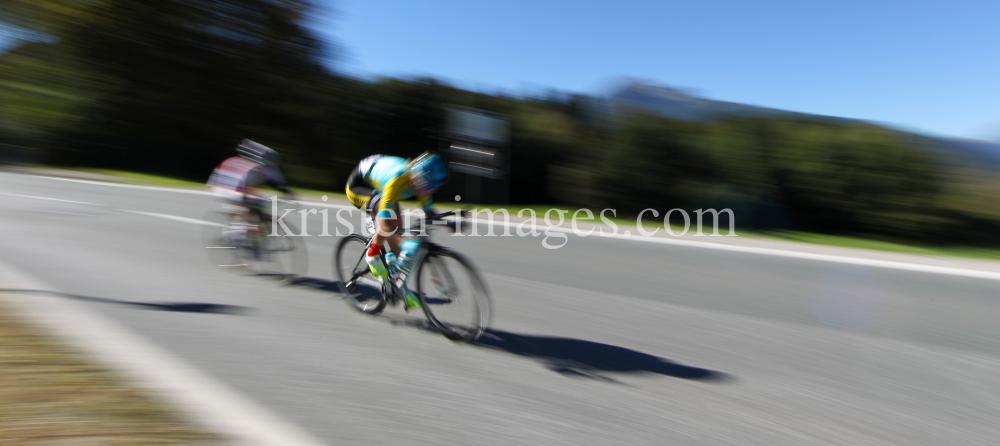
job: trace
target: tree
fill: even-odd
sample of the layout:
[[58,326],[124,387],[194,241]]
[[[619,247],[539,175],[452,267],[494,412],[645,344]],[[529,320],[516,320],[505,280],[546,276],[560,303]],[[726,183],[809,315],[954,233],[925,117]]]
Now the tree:
[[[329,85],[330,74],[320,65],[321,47],[301,23],[312,10],[309,0],[151,0],[140,2],[125,0],[101,0],[87,3],[58,0],[28,2],[19,0],[10,6],[12,25],[46,34],[90,76],[85,90],[92,99],[79,106],[75,113],[86,118],[61,135],[52,162],[91,164],[157,171],[176,175],[203,176],[222,156],[229,155],[238,140],[249,137],[274,147],[293,158],[308,147],[301,135],[311,133],[319,117],[320,102],[331,94],[315,94]],[[61,14],[63,7],[73,8],[80,14]]]

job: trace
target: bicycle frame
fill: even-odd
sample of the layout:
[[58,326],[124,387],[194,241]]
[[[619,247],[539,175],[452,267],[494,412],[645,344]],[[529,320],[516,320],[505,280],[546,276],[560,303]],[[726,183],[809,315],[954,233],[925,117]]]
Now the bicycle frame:
[[[335,251],[335,275],[340,281],[341,290],[354,308],[368,315],[380,314],[387,305],[394,305],[402,300],[406,311],[415,306],[422,309],[431,325],[449,339],[464,342],[475,340],[483,333],[490,318],[489,296],[484,283],[471,262],[459,253],[431,241],[427,225],[444,224],[453,230],[457,228],[457,222],[442,220],[451,215],[466,217],[465,211],[445,213],[422,219],[408,227],[400,228],[398,233],[416,237],[422,244],[407,262],[408,270],[395,276],[392,280],[375,277],[367,263],[366,252],[371,249],[375,236],[373,232],[347,234],[339,243]],[[365,223],[374,228],[375,218],[371,213],[365,213]],[[381,261],[388,270],[390,266],[383,252],[376,261]],[[412,290],[420,305],[410,299]],[[364,285],[370,292],[360,291],[359,285]]]
[[[430,240],[430,235],[425,225],[430,224],[434,221],[439,220],[445,216],[454,215],[455,211],[437,215],[434,219],[423,218],[421,228],[401,228],[397,231],[402,234],[414,236],[420,240],[423,247],[416,258],[409,261],[414,268],[421,264],[427,255],[439,246]],[[408,282],[410,274],[416,273],[416,271],[409,271],[402,279],[402,284],[394,280],[382,280],[382,287],[383,298],[387,300],[389,304],[394,304],[401,300],[405,308],[409,308],[399,289]],[[354,266],[352,278],[346,285],[351,286],[358,277],[365,274],[365,271],[358,273],[358,268],[364,261],[366,251],[371,248],[374,238],[374,234],[367,234],[368,241],[362,254]],[[366,225],[377,228],[375,219],[370,212],[365,212]],[[389,272],[390,266],[385,257],[384,251],[379,254],[380,260]]]
[[[210,259],[216,266],[226,269],[242,269],[268,275],[280,275],[287,278],[293,278],[306,272],[308,259],[304,245],[300,239],[272,237],[275,232],[272,227],[273,222],[268,214],[261,214],[251,210],[246,206],[223,201],[218,209],[209,211],[204,220],[213,223],[203,228],[203,240]],[[286,222],[279,236],[298,235],[294,222]],[[298,204],[293,201],[281,200],[282,207],[287,208]]]

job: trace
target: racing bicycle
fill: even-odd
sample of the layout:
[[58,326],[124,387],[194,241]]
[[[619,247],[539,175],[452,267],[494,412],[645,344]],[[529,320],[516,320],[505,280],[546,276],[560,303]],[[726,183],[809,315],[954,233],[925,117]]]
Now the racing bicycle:
[[[202,230],[202,242],[210,261],[220,268],[251,272],[257,275],[277,277],[284,280],[292,280],[305,274],[308,267],[308,256],[297,226],[286,219],[276,224],[265,214],[264,218],[260,218],[260,213],[251,214],[243,207],[223,203],[222,209],[210,211],[204,218],[205,223]],[[291,200],[278,200],[280,210],[298,206]]]
[[[408,262],[410,269],[391,276],[400,280],[381,280],[373,275],[365,260],[366,253],[371,245],[375,228],[372,212],[365,212],[366,224],[372,235],[350,234],[341,239],[336,249],[334,261],[335,275],[344,298],[350,305],[363,313],[374,315],[381,313],[387,306],[402,304],[407,312],[410,308],[405,299],[403,287],[414,290],[425,315],[431,325],[448,339],[465,342],[474,341],[482,335],[490,320],[491,304],[485,284],[471,262],[463,255],[431,241],[428,228],[443,225],[455,231],[459,221],[444,219],[448,217],[466,217],[466,211],[452,211],[421,219],[416,227],[404,228],[401,233],[415,236],[421,243],[421,249]],[[388,271],[394,271],[386,261],[384,249],[379,259],[386,265]]]

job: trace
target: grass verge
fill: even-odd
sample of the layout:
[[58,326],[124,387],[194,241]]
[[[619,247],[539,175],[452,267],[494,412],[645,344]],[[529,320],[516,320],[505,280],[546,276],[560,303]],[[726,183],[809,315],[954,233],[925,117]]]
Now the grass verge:
[[80,172],[85,172],[115,177],[126,183],[156,186],[193,187],[203,187],[206,185],[202,182],[198,182],[157,175],[139,173],[109,169],[85,168],[65,168],[65,170]]
[[164,406],[130,387],[108,370],[89,361],[79,353],[41,333],[21,319],[7,306],[0,302],[0,444],[7,446],[54,445],[218,445],[222,443],[220,438],[186,423]]
[[896,243],[866,238],[791,231],[775,231],[773,232],[749,233],[740,233],[741,236],[802,242],[815,244],[903,253],[936,256],[948,256],[992,260],[1000,260],[1000,250],[987,248],[967,247],[944,247],[922,246]]
[[[896,243],[869,238],[790,231],[755,231],[737,230],[733,232],[741,237],[799,242],[820,245],[934,256],[942,256],[991,260],[1000,260],[1000,249],[959,246],[946,247]],[[462,203],[448,203],[442,207],[448,209],[462,207],[468,207],[473,209],[495,211],[506,210],[511,217],[516,217],[519,211],[529,209],[534,211],[537,221],[543,224],[545,213],[552,209],[564,211],[564,223],[569,223],[577,209],[560,206],[543,206],[533,205],[517,207],[470,205],[458,206]],[[605,219],[623,228],[637,228],[637,220],[635,216],[629,218],[624,215],[617,217],[609,212],[605,214]],[[643,229],[648,232],[655,232],[661,236],[667,228],[661,219],[642,219]],[[593,219],[585,219],[585,214],[581,212],[579,222],[589,224],[603,224],[599,211],[593,211]],[[671,224],[670,229],[679,234],[685,231],[682,225]],[[554,223],[559,223],[559,216],[552,211],[550,220]],[[706,223],[705,234],[710,234],[714,231],[710,223]],[[688,230],[689,235],[695,231],[695,222],[692,216],[691,225]],[[729,234],[728,227],[719,227],[719,234]],[[624,230],[619,227],[618,234]],[[529,215],[525,210],[525,218]]]
[[[195,187],[203,188],[207,185],[203,182],[197,182],[158,175],[146,174],[124,171],[109,169],[85,168],[68,168],[62,170],[68,170],[78,172],[84,172],[114,177],[123,182],[134,184],[154,186]],[[322,191],[304,188],[294,188],[289,188],[298,194],[318,197],[325,195],[334,198],[346,198],[346,194],[342,192],[332,192]]]

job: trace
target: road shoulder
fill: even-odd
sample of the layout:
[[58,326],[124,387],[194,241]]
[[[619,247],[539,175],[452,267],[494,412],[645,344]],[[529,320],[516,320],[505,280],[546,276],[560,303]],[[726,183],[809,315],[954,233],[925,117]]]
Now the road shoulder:
[[230,444],[253,446],[317,446],[323,443],[307,432],[221,382],[175,357],[160,347],[89,309],[84,304],[59,297],[59,291],[0,260],[0,282],[4,287],[0,300],[28,322],[125,379],[127,383],[174,407],[183,419],[202,429],[217,433]]

